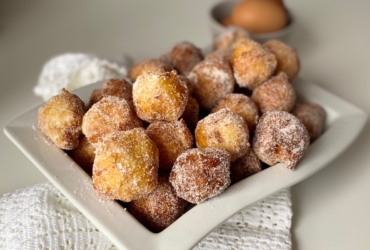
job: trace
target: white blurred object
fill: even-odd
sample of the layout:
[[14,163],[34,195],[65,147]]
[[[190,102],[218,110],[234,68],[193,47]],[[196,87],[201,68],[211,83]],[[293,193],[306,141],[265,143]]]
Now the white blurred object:
[[127,73],[126,67],[122,64],[99,58],[95,55],[78,53],[68,53],[66,54],[59,55],[49,60],[44,66],[39,77],[38,83],[34,90],[35,94],[42,97],[46,101],[48,100],[53,96],[61,93],[61,89],[65,88],[70,91],[95,82],[112,78],[124,78]]

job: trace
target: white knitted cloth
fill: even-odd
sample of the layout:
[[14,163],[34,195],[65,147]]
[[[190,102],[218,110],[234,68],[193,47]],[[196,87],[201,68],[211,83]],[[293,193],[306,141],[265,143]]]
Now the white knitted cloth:
[[[110,241],[54,187],[50,182],[46,182],[28,187],[2,196],[0,200],[0,249],[8,250],[61,249],[94,249],[98,250],[105,249],[111,250],[116,249]],[[290,190],[283,190],[262,201],[255,205],[244,210],[230,219],[203,239],[194,249],[198,250],[213,249],[227,250],[238,249],[291,249],[291,242],[290,229],[292,216],[290,194]]]

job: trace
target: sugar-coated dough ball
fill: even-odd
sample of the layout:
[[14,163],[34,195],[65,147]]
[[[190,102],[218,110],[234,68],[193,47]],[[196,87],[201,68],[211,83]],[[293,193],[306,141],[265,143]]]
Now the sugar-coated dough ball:
[[228,94],[232,93],[234,89],[234,79],[232,74],[232,70],[228,62],[220,60],[219,61],[213,60],[205,60],[198,64],[194,68],[188,76],[191,81],[194,85],[194,89],[193,96],[198,102],[200,106],[207,110],[211,109],[215,106],[217,102],[221,100]]
[[95,89],[92,93],[92,94],[90,98],[89,107],[101,100],[103,97],[108,96],[114,96],[125,99],[129,104],[132,108],[133,106],[132,91],[132,84],[123,79],[111,79],[104,82],[101,89]]
[[147,135],[154,141],[158,148],[159,152],[159,170],[170,171],[174,163],[179,155],[185,151],[193,146],[193,138],[191,133],[183,120],[178,121],[169,122],[165,121],[156,121],[150,124],[147,130]]
[[78,146],[74,149],[70,151],[67,151],[68,155],[88,174],[92,177],[93,162],[94,164],[95,154],[95,148],[87,139],[84,135],[81,135],[80,138]]
[[308,133],[303,124],[293,115],[284,111],[268,111],[261,116],[254,135],[253,142],[253,150],[260,160],[271,166],[279,162],[286,163],[289,169],[294,169],[297,162],[301,159],[308,148],[310,141]]
[[193,84],[189,79],[189,78],[183,75],[179,75],[179,73],[177,76],[178,80],[185,84],[186,85],[188,89],[188,93],[189,97],[190,98],[194,90],[194,88]]
[[185,119],[184,120],[191,132],[195,132],[194,131],[198,122],[199,112],[199,105],[195,98],[189,97],[187,105],[183,114],[181,118]]
[[242,117],[247,124],[250,135],[253,133],[258,122],[259,116],[259,112],[257,106],[251,98],[245,95],[241,94],[229,94],[222,100],[213,108],[211,113],[215,113],[222,109],[227,108]]
[[249,145],[249,133],[247,125],[242,117],[233,112],[228,109],[222,109],[215,113],[209,115],[202,120],[198,122],[195,132],[196,143],[198,148],[218,148],[225,149],[230,154],[231,158],[231,162],[242,156],[247,152]]
[[191,43],[187,42],[182,42],[175,45],[171,52],[171,60],[172,64],[177,71],[181,74],[187,76],[194,67],[196,65],[204,59],[204,57],[200,49],[196,47]]
[[224,60],[230,63],[233,55],[233,50],[231,49],[219,49],[221,50],[216,50],[206,56],[205,60]]
[[145,226],[150,230],[157,233],[162,231],[169,226],[181,216],[187,203],[186,201],[177,196],[176,192],[174,188],[169,181],[169,174],[159,174],[158,179],[158,184],[155,190],[145,197],[138,200],[135,200],[129,203],[128,211],[138,220]]
[[106,96],[100,101],[93,105],[85,115],[83,119],[82,129],[83,133],[93,145],[104,139],[106,137],[116,132],[120,131],[124,131],[139,127],[142,127],[142,123],[135,113],[126,100],[113,96]]
[[286,73],[289,79],[289,80],[293,80],[299,72],[300,68],[300,63],[299,59],[295,50],[289,47],[289,46],[282,42],[277,40],[271,40],[267,42],[262,46],[265,48],[275,55],[275,56],[277,60],[277,66],[275,72],[275,74],[282,72]]
[[324,130],[326,117],[326,113],[324,109],[320,106],[316,104],[312,103],[299,103],[301,104],[296,104],[291,113],[299,119],[303,124],[306,128],[309,134],[311,142],[312,142],[320,136]]
[[288,112],[292,110],[295,104],[296,98],[296,94],[293,88],[289,82],[287,77],[285,73],[281,72],[278,75],[271,78],[253,90],[252,99],[257,105],[260,111],[263,113],[267,111],[277,110],[278,111],[286,111]]
[[82,124],[82,120],[85,112],[85,104],[78,96],[69,93],[67,90],[63,89],[61,94],[53,97],[38,110],[38,124],[42,132],[59,148],[69,150],[76,148],[79,142],[79,137],[82,132],[81,128]]
[[272,53],[265,49],[258,43],[252,40],[248,39],[241,42],[236,45],[234,49],[233,56],[231,61],[236,81],[241,87],[252,89],[263,83],[266,80],[273,74],[276,68],[277,64],[276,57]]
[[128,76],[133,84],[136,81],[137,77],[145,73],[150,71],[153,72],[164,72],[173,70],[173,69],[170,64],[169,64],[162,60],[158,59],[146,59],[134,65],[128,73]]
[[236,160],[235,162],[231,163],[230,170],[231,184],[235,183],[252,175],[261,171],[261,162],[257,156],[254,152],[252,147],[249,147],[247,153],[241,157]]
[[249,38],[249,33],[244,29],[239,28],[235,27],[228,27],[224,32],[215,37],[214,42],[214,50],[228,49],[232,49],[234,48],[236,44]]
[[148,72],[138,77],[138,78],[133,87],[133,96],[135,109],[138,116],[144,121],[151,122],[158,120],[174,121],[181,117],[186,107],[188,100],[188,89],[184,81],[179,80],[175,71],[170,72]]
[[118,132],[113,134],[97,144],[96,149],[96,156],[93,169],[93,185],[97,193],[102,197],[109,199],[117,199],[123,201],[128,202],[142,198],[150,193],[156,188],[157,184],[159,157],[158,150],[155,144],[146,134],[144,128],[136,128],[131,130]]
[[187,151],[179,156],[175,163],[170,176],[170,181],[176,191],[178,196],[192,203],[200,203],[221,193],[230,185],[230,157],[226,150],[215,148],[210,148],[204,149],[194,148]]

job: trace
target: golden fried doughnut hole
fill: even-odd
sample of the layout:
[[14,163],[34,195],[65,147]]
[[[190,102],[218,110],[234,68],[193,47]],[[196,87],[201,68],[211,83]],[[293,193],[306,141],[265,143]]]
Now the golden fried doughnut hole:
[[306,128],[309,134],[311,142],[312,142],[316,139],[321,135],[323,131],[325,126],[326,114],[323,108],[320,106],[316,104],[312,103],[299,103],[301,104],[296,104],[291,113],[299,119],[303,124]]
[[144,128],[136,128],[131,130],[118,132],[111,135],[101,142],[97,143],[96,150],[96,157],[94,162],[93,175],[93,185],[97,193],[102,197],[109,199],[116,199],[128,202],[142,198],[153,191],[157,187],[158,167],[159,161],[158,150],[155,144],[145,133]]
[[181,117],[186,107],[188,99],[188,89],[185,83],[179,80],[175,71],[170,72],[148,72],[138,77],[138,78],[133,87],[133,95],[135,110],[140,118],[148,122],[152,122],[158,120],[174,121]]
[[179,121],[168,122],[164,121],[156,121],[150,124],[150,125],[147,129],[147,134],[156,144],[158,148],[159,152],[159,170],[170,171],[174,163],[178,156],[185,151],[193,146],[193,138],[191,133],[187,127],[183,119]]
[[92,177],[93,162],[94,164],[95,154],[95,148],[87,139],[84,135],[81,135],[80,138],[78,146],[74,149],[70,151],[67,151],[68,155],[88,174]]
[[302,157],[308,148],[310,141],[308,133],[304,125],[293,115],[284,111],[268,111],[262,115],[256,129],[253,140],[253,150],[260,160],[271,166],[279,162],[286,163],[289,169],[293,169],[297,163]]
[[224,32],[219,35],[215,37],[213,47],[214,45],[214,50],[229,49],[234,49],[235,46],[240,42],[245,40],[249,38],[249,33],[245,30],[241,28],[233,27],[228,27]]
[[188,77],[181,75],[177,75],[178,80],[182,82],[187,86],[188,90],[188,94],[189,98],[191,97],[194,90],[194,88],[193,84],[189,79]]
[[215,50],[215,51],[207,55],[208,56],[204,59],[207,60],[224,60],[230,63],[233,55],[233,50],[231,49],[218,49],[220,50]]
[[204,57],[200,49],[196,47],[191,43],[187,42],[182,42],[175,45],[171,52],[171,60],[172,64],[177,71],[181,74],[187,76],[194,67],[196,65],[204,59]]
[[261,171],[261,162],[257,156],[254,152],[252,147],[248,147],[248,150],[246,154],[236,160],[235,162],[231,163],[230,170],[230,174],[231,182],[232,184],[237,182],[250,176]]
[[239,43],[235,46],[233,56],[231,61],[236,81],[241,87],[246,87],[252,89],[256,87],[269,78],[273,74],[275,70],[277,65],[277,61],[275,57],[272,53],[265,49],[258,43],[252,40],[248,39]]
[[129,104],[132,108],[133,106],[132,93],[132,84],[127,81],[123,79],[111,79],[104,82],[101,89],[95,89],[92,93],[90,98],[89,107],[101,100],[103,97],[108,96],[114,96],[125,99]]
[[267,111],[277,110],[278,111],[286,111],[288,112],[292,110],[295,104],[296,98],[296,94],[293,88],[289,82],[287,77],[285,73],[281,72],[278,75],[271,78],[253,90],[252,99],[257,105],[260,111],[263,113]]
[[195,129],[198,122],[199,110],[199,105],[195,98],[189,97],[188,102],[188,103],[183,114],[181,118],[182,118],[186,121],[185,122],[192,133],[193,133]]
[[252,135],[258,122],[259,116],[259,112],[257,106],[251,98],[245,95],[241,94],[229,94],[214,107],[211,113],[215,113],[222,109],[227,108],[242,117],[247,124],[250,135]]
[[169,174],[159,174],[158,179],[158,184],[155,190],[147,196],[138,200],[135,200],[129,203],[128,211],[138,220],[146,227],[150,230],[157,233],[162,231],[169,226],[180,217],[183,213],[187,202],[179,197],[177,195],[175,190],[169,181]]
[[79,137],[82,132],[81,127],[83,118],[85,111],[85,104],[78,96],[71,94],[63,88],[62,93],[53,97],[38,110],[38,124],[41,130],[50,140],[54,142],[56,146],[62,149],[70,150],[76,148],[79,142]]
[[134,65],[128,73],[128,76],[130,80],[131,80],[133,84],[136,80],[138,76],[142,75],[142,74],[150,71],[153,72],[164,72],[173,70],[173,68],[169,64],[162,60],[158,59],[146,59]]
[[283,72],[287,74],[289,80],[293,80],[299,72],[300,68],[300,63],[299,59],[295,50],[291,48],[287,45],[280,41],[276,40],[271,40],[267,42],[262,46],[265,48],[275,55],[275,56],[277,60],[277,66],[274,74],[278,74],[279,72]]
[[175,163],[170,176],[170,181],[176,191],[178,196],[192,203],[196,203],[198,204],[223,192],[230,184],[230,156],[225,150],[216,148],[208,148],[204,149],[194,148],[187,151],[179,156]]
[[231,157],[231,162],[233,162],[238,158],[242,156],[247,152],[249,145],[249,134],[248,127],[242,117],[233,112],[228,109],[222,109],[215,113],[209,115],[202,120],[198,122],[195,132],[196,143],[198,148],[212,148],[212,147],[224,149],[228,151]]
[[142,123],[135,113],[126,100],[113,96],[106,96],[100,101],[93,105],[90,109],[85,115],[83,119],[82,130],[84,134],[93,145],[104,139],[106,137],[116,132],[120,131],[124,131],[139,127],[142,127]]
[[225,61],[205,60],[198,64],[194,68],[188,76],[194,86],[193,96],[204,109],[209,110],[215,106],[217,102],[221,100],[228,94],[232,93],[234,89],[234,84],[235,84],[230,65]]

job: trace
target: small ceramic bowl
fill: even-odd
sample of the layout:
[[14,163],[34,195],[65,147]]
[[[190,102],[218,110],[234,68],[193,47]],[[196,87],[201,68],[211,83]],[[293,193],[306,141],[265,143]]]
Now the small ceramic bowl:
[[[226,27],[221,24],[221,22],[224,18],[229,17],[232,11],[236,4],[240,3],[240,0],[230,0],[226,1],[220,2],[213,6],[210,11],[209,16],[209,21],[211,30],[213,35],[216,36],[225,31]],[[289,20],[287,26],[280,30],[273,32],[260,34],[256,34],[250,33],[251,38],[261,43],[265,42],[272,39],[276,39],[287,43],[289,37],[294,27],[294,20],[289,10],[287,9],[288,16]]]

